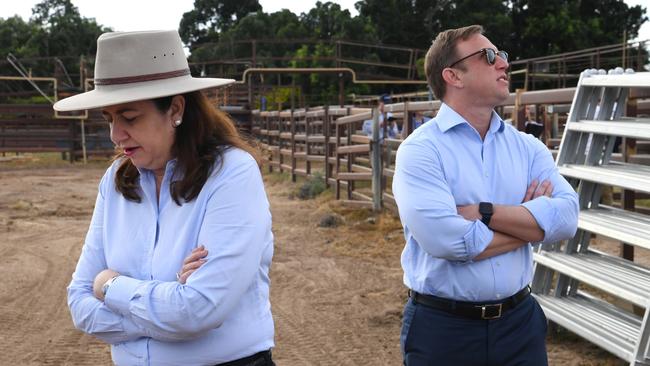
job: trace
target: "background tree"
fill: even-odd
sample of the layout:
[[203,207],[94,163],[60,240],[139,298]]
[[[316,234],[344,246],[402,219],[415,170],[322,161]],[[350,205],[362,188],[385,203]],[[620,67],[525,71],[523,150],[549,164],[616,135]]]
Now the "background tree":
[[0,55],[5,56],[11,53],[19,57],[31,57],[38,56],[39,49],[27,46],[30,40],[39,30],[38,26],[31,22],[25,22],[20,16],[15,16],[10,18],[4,19],[0,18]]
[[186,45],[190,47],[199,43],[219,41],[219,32],[225,32],[250,13],[261,11],[262,7],[257,0],[194,0],[194,9],[188,12],[184,13],[179,27],[179,31],[181,38]]
[[[4,58],[10,53],[14,55],[33,76],[54,76],[60,79],[60,89],[67,87],[79,88],[80,57],[85,56],[88,61],[87,68],[92,70],[92,59],[96,51],[96,40],[100,34],[112,30],[96,23],[95,19],[82,17],[77,9],[70,0],[44,0],[34,6],[31,19],[27,22],[16,16],[5,20],[0,17],[0,75],[16,76],[20,75]],[[0,84],[0,94],[16,92],[23,95],[27,92],[34,92],[32,87],[23,82],[8,82]]]
[[[354,16],[334,2],[318,2],[307,13],[295,14],[287,10],[266,14],[257,0],[194,0],[194,9],[184,14],[179,26],[179,33],[191,52],[190,60],[194,73],[215,76],[240,77],[243,70],[253,65],[252,56],[255,49],[255,67],[285,67],[290,66],[321,67],[344,66],[353,68],[361,78],[405,78],[406,71],[378,65],[406,65],[413,61],[405,50],[383,49],[372,45],[400,46],[418,50],[416,64],[420,70],[424,53],[435,36],[444,29],[482,23],[488,36],[498,47],[509,51],[512,59],[522,59],[620,43],[625,32],[628,40],[635,38],[642,24],[647,20],[646,9],[639,5],[631,7],[620,0],[363,0],[355,3],[360,15]],[[43,0],[33,8],[33,15],[29,21],[16,17],[0,20],[0,75],[14,75],[18,74],[4,59],[7,53],[14,53],[36,76],[50,76],[56,73],[52,57],[59,57],[71,73],[77,72],[79,57],[84,54],[91,61],[96,49],[96,38],[108,29],[96,23],[95,19],[83,17],[70,0]],[[306,97],[325,102],[338,92],[338,76],[333,75],[293,76],[294,81],[304,92]],[[388,92],[384,87],[346,85],[346,92],[371,93]],[[620,55],[607,60],[605,55],[600,67],[620,66]],[[373,65],[333,61],[339,52],[344,59],[372,63]],[[266,76],[265,84],[278,85],[278,77]],[[395,92],[413,90],[407,87],[394,87]],[[359,42],[369,46],[348,45],[345,41]],[[287,77],[279,76],[281,82],[287,84]],[[573,74],[577,70],[563,70]]]
[[301,15],[301,21],[311,36],[315,38],[328,40],[333,39],[344,39],[365,42],[377,42],[376,30],[372,23],[360,17],[352,17],[350,13],[347,9],[342,9],[339,4],[331,2],[322,2],[318,1],[310,11]]
[[513,31],[513,25],[510,16],[510,3],[506,0],[466,0],[453,3],[449,6],[450,16],[444,18],[446,19],[443,29],[461,27],[473,24],[480,24],[485,28],[487,37],[498,47],[503,49],[510,50],[511,43],[510,37]]
[[427,31],[427,25],[425,19],[433,20],[439,15],[440,11],[446,9],[444,0],[439,2],[435,0],[364,0],[356,3],[355,6],[361,17],[368,19],[370,23],[375,26],[378,39],[382,44],[399,45],[422,48],[424,44],[431,42],[431,36]]
[[631,7],[620,0],[413,0],[364,0],[356,3],[360,16],[368,18],[375,25],[380,42],[384,44],[397,44],[426,49],[436,34],[445,29],[475,24],[483,25],[489,38],[500,47],[507,49],[517,58],[529,58],[599,46],[620,43],[623,38],[623,31],[627,31],[627,39],[632,39],[636,37],[641,26],[648,19],[645,15],[646,9],[639,5]]
[[632,39],[638,36],[638,32],[642,24],[649,19],[645,15],[646,9],[639,5],[630,7],[621,0],[585,0],[579,1],[549,0],[545,1],[523,0],[511,0],[511,16],[513,27],[509,41],[514,57],[522,59],[578,50],[588,48],[619,43],[623,41],[623,31],[627,32],[627,39]]
[[39,56],[71,56],[78,57],[82,55],[94,55],[96,51],[96,39],[103,33],[112,30],[101,26],[92,18],[85,18],[80,15],[78,8],[73,5],[70,0],[44,0],[36,5],[32,11],[31,22],[39,28],[42,32],[36,32],[29,41],[33,46],[39,48]]

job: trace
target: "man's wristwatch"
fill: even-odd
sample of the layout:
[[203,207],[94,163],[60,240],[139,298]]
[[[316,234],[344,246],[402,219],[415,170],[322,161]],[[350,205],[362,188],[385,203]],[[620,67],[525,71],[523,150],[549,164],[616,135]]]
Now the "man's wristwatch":
[[102,286],[102,293],[104,297],[105,297],[108,290],[110,286],[119,275],[115,276],[106,281]]
[[490,221],[493,214],[493,204],[490,202],[480,202],[479,205],[479,212],[482,216],[481,221],[487,226],[489,226]]

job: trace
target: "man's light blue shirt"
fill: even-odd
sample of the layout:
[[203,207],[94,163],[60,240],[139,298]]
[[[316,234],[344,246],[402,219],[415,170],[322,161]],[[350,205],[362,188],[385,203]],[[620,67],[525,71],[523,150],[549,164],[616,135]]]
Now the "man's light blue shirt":
[[[179,207],[171,198],[169,184],[176,160],[168,162],[157,201],[155,180],[152,171],[140,170],[141,204],[126,200],[115,188],[114,180],[119,161],[114,163],[102,178],[93,216],[79,262],[68,290],[68,303],[76,327],[111,344],[113,362],[118,365],[211,365],[245,357],[273,347],[274,328],[269,299],[269,268],[273,252],[270,210],[259,169],[253,158],[246,152],[233,148],[225,151],[222,166],[211,174],[196,199]],[[204,245],[208,252],[207,261],[182,284],[176,282],[176,272],[180,270],[184,259],[199,245]],[[92,287],[95,276],[107,267],[122,274],[109,287],[104,303],[93,296]]]
[[[457,206],[476,204],[483,201],[501,205],[523,205],[532,215],[545,233],[544,242],[553,242],[573,237],[577,228],[578,206],[577,194],[564,178],[559,174],[552,157],[545,145],[533,137],[520,132],[503,122],[496,112],[492,113],[489,129],[484,140],[466,120],[443,102],[436,117],[413,132],[400,146],[397,153],[393,190],[404,229],[406,244],[401,257],[405,285],[414,291],[451,299],[467,301],[489,301],[511,296],[531,282],[532,276],[532,250],[530,245],[484,260],[473,261],[492,241],[494,232],[480,221],[468,221],[457,213]],[[522,204],[527,189],[535,178],[539,182],[549,179],[554,188],[551,198],[543,196]]]

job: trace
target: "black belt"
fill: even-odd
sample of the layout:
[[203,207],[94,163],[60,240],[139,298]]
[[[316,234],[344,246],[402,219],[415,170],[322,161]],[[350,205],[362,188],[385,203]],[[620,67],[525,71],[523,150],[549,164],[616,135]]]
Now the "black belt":
[[421,294],[409,289],[409,295],[415,302],[431,308],[445,311],[452,314],[474,319],[488,320],[500,318],[504,313],[515,307],[529,296],[531,292],[530,287],[526,286],[524,289],[498,303],[480,303],[457,301],[438,297],[431,295]]
[[215,366],[261,366],[274,365],[272,359],[270,350],[266,350],[255,354],[250,356],[220,364]]

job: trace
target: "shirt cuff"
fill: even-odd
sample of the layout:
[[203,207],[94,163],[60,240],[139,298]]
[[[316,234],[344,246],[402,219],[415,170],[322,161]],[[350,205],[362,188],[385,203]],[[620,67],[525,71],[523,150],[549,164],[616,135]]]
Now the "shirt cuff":
[[143,337],[148,336],[143,329],[138,326],[129,316],[123,315],[122,317],[122,321],[121,323],[123,327],[123,331],[130,335],[138,335]]
[[466,261],[471,262],[473,258],[477,256],[485,250],[494,237],[494,232],[480,220],[475,220],[469,230],[464,236],[465,245],[466,247],[467,257]]
[[108,289],[105,297],[104,302],[108,308],[122,315],[130,315],[130,302],[135,294],[137,289],[141,282],[140,280],[134,279],[126,276],[120,275],[113,282]]
[[548,233],[552,231],[550,226],[554,216],[554,208],[551,202],[549,197],[543,196],[539,197],[521,204],[524,207],[529,211],[536,221],[538,225],[544,232],[545,239],[547,237]]

